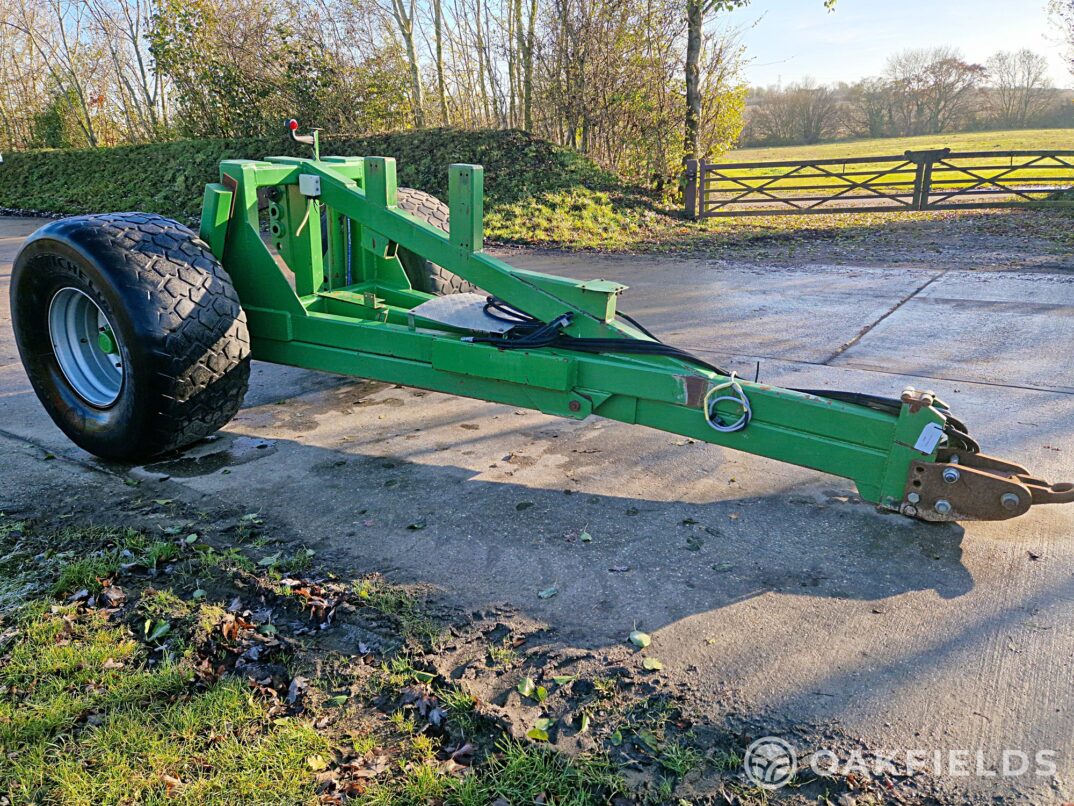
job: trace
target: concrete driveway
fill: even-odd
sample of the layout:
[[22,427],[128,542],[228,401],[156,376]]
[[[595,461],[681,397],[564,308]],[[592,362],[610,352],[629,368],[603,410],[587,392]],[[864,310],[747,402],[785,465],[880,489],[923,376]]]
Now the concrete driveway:
[[[218,439],[146,468],[104,467],[66,441],[40,408],[20,368],[9,324],[7,288],[13,254],[39,221],[0,221],[0,485],[26,493],[42,471],[41,450],[62,457],[66,484],[105,489],[113,475],[157,479],[208,507],[217,501],[255,511],[332,567],[382,571],[394,580],[432,583],[451,607],[477,610],[501,604],[547,625],[558,642],[596,651],[619,645],[634,626],[652,633],[668,676],[698,719],[718,725],[734,720],[792,736],[815,749],[835,735],[880,754],[942,753],[938,783],[949,802],[1061,802],[1074,797],[1074,507],[1036,508],[1026,517],[1002,524],[928,525],[877,512],[857,499],[850,482],[650,430],[597,420],[576,423],[496,405],[256,363],[246,407]],[[516,264],[584,278],[605,277],[632,286],[620,306],[667,340],[710,357],[769,382],[897,395],[905,385],[933,388],[966,421],[987,452],[1020,461],[1048,480],[1074,480],[1074,274],[954,271],[923,262],[919,268],[820,266],[784,269],[650,258],[520,253],[510,257]],[[979,752],[987,772],[1001,767],[1004,750],[1028,754],[1031,769],[1016,777],[974,775]],[[1055,762],[1055,775],[1033,759],[1040,751]],[[536,593],[553,585],[559,595],[540,600]]]

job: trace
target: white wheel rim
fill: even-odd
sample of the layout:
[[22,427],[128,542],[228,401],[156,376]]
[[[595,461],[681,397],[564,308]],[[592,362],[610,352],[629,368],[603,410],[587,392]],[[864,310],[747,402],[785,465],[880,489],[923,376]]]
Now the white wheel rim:
[[124,378],[120,341],[109,320],[93,300],[79,289],[68,287],[58,291],[51,301],[48,315],[49,333],[54,353],[63,375],[76,393],[91,405],[101,408],[108,407],[118,399]]

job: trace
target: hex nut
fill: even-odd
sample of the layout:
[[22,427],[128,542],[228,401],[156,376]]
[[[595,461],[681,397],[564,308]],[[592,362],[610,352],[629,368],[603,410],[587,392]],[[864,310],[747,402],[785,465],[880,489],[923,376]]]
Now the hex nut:
[[912,504],[916,504],[920,502],[920,495],[916,492],[911,492],[907,494],[907,501]]
[[1015,493],[1009,492],[1003,494],[1001,497],[1000,502],[1003,507],[1008,510],[1014,510],[1020,505],[1020,497]]
[[940,499],[935,502],[934,508],[936,512],[942,515],[946,515],[950,513],[952,508],[950,502],[945,499]]

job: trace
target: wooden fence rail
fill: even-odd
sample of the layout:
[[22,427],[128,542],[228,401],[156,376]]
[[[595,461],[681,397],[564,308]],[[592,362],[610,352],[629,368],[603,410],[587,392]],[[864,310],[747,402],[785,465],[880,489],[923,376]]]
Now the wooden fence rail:
[[1036,206],[1074,206],[1074,154],[1074,150],[953,152],[945,149],[906,152],[902,155],[852,158],[741,163],[714,163],[692,160],[687,164],[685,200],[687,216],[697,219],[715,216],[789,215],[983,208],[1031,205]]

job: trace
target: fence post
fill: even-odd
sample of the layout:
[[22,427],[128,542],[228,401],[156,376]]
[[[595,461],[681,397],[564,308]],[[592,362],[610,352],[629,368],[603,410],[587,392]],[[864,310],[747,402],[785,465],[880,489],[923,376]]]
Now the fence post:
[[687,217],[696,221],[699,217],[698,201],[699,203],[699,175],[698,160],[694,159],[688,159],[686,165],[685,186],[684,193],[685,209]]
[[950,155],[951,148],[918,151],[905,151],[905,157],[916,165],[916,170],[914,183],[912,209],[917,210],[927,210],[931,191],[931,181],[934,164]]

